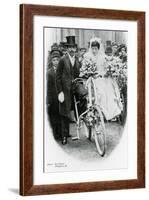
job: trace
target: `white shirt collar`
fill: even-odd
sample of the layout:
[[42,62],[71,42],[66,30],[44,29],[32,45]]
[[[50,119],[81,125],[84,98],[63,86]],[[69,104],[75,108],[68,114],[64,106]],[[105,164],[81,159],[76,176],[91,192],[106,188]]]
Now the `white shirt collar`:
[[70,56],[69,52],[68,54],[69,58],[72,65],[73,66],[74,66],[75,60],[75,54],[74,56]]

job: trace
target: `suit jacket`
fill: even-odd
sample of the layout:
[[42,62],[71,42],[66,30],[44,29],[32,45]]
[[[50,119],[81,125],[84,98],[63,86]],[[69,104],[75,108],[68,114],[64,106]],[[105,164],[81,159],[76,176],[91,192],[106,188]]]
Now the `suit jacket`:
[[62,57],[59,62],[57,69],[56,76],[56,82],[57,90],[58,94],[63,91],[65,100],[64,101],[63,103],[59,103],[59,110],[60,114],[64,116],[69,118],[70,117],[70,113],[72,105],[72,80],[73,80],[79,76],[80,69],[80,65],[78,60],[79,59],[75,58],[75,62],[73,67],[67,54],[66,56]]
[[57,95],[56,80],[56,73],[53,67],[51,67],[47,72],[47,104],[50,104],[50,110],[54,112],[58,112],[59,108],[58,96]]

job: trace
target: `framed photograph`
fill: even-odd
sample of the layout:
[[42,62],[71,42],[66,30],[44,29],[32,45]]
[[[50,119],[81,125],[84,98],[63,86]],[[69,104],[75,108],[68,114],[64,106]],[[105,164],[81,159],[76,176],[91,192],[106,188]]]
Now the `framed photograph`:
[[20,7],[20,194],[24,196],[27,195],[36,195],[83,192],[120,189],[139,188],[145,187],[145,13],[137,11],[107,10],[103,9],[83,8],[22,4]]

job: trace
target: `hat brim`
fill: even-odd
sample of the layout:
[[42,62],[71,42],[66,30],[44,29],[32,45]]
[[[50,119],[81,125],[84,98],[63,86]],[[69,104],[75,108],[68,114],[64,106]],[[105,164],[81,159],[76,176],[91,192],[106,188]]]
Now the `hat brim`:
[[51,59],[56,58],[60,58],[62,56],[58,55],[53,55],[55,56],[51,56]]
[[73,47],[71,46],[76,47],[77,47],[77,44],[71,43],[73,44],[70,44],[66,43],[65,46],[69,47]]
[[64,55],[63,54],[62,51],[61,51],[58,49],[53,49],[53,51],[52,49],[50,53],[51,55],[55,52],[59,52],[60,56]]

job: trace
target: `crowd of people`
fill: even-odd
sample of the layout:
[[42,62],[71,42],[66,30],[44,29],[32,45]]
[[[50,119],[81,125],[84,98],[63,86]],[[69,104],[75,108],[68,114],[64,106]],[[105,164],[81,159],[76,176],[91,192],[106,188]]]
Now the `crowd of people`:
[[61,140],[63,145],[67,144],[67,138],[71,136],[69,130],[69,125],[73,120],[71,115],[71,111],[74,110],[74,105],[73,96],[78,95],[81,99],[83,107],[80,109],[85,109],[86,102],[86,98],[84,98],[86,94],[85,88],[77,89],[73,82],[75,78],[80,77],[86,76],[88,69],[93,70],[93,64],[95,69],[103,78],[96,79],[96,86],[98,98],[98,102],[101,108],[103,113],[106,120],[110,120],[120,115],[123,110],[123,106],[120,97],[120,93],[123,92],[125,99],[124,97],[126,103],[127,101],[127,48],[125,44],[119,44],[110,41],[106,41],[106,44],[102,44],[101,39],[96,37],[92,38],[88,44],[88,48],[83,47],[79,48],[75,41],[75,36],[67,36],[66,38],[67,42],[54,43],[51,47],[51,51],[49,52],[47,68],[47,111],[50,123],[53,130],[53,135],[56,140]]
[[[115,42],[107,41],[106,40],[106,44],[104,46],[105,50],[105,54],[108,55],[110,54],[115,57],[120,59],[122,63],[127,63],[127,48],[125,44],[119,44]],[[53,45],[51,47],[51,51],[49,51],[48,62],[47,68],[49,69],[51,66],[51,55],[53,52],[54,51],[59,51],[61,57],[67,54],[67,42],[60,42],[59,44],[57,43],[53,43]],[[77,47],[75,55],[79,60],[79,62],[82,62],[84,54],[89,50],[87,48],[83,47]],[[88,43],[88,47],[89,49],[89,41]]]

